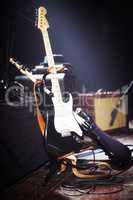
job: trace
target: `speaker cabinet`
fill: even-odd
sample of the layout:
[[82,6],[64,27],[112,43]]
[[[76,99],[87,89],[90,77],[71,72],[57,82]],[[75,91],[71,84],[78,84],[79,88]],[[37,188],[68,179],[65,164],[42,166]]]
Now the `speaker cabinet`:
[[105,94],[95,94],[90,93],[86,94],[80,94],[80,104],[84,111],[88,113],[92,116],[99,128],[100,128],[105,131],[110,130],[121,128],[123,128],[127,126],[127,122],[128,106],[128,97],[126,96],[122,97],[121,95],[117,93]]
[[33,113],[29,112],[27,107],[14,107],[3,103],[4,104],[0,104],[0,123],[0,160],[0,191],[15,183],[20,179],[29,173],[34,172],[32,171],[36,169],[42,165],[46,162],[47,162],[48,158],[44,144],[44,140],[40,133],[35,117],[34,118]]

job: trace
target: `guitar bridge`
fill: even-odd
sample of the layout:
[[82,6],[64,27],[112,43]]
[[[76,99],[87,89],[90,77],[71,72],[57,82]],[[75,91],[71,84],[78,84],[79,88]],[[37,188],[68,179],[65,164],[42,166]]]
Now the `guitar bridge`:
[[63,137],[67,137],[72,135],[70,131],[71,130],[65,129],[61,131],[61,136]]

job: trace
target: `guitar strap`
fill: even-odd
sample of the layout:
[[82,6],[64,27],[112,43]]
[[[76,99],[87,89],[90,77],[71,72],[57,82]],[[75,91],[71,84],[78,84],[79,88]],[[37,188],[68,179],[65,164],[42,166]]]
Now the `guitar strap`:
[[48,73],[54,73],[55,71],[56,70],[56,73],[61,72],[59,73],[64,72],[65,69],[63,65],[61,66],[56,69],[54,68],[55,67],[48,67]]
[[36,109],[36,115],[38,124],[41,132],[42,136],[44,136],[46,127],[46,123],[45,122],[42,114],[39,107],[39,102],[38,104],[39,100],[37,96],[36,90],[36,86],[41,83],[38,81],[37,80],[34,84],[34,92],[33,90],[34,94]]

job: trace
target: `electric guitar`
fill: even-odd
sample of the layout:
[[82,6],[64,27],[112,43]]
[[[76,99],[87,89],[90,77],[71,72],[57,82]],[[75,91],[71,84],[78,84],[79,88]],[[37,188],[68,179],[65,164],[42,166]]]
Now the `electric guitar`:
[[16,61],[12,58],[11,59],[10,57],[9,62],[16,66],[19,71],[23,74],[27,76],[34,84],[34,94],[36,106],[36,112],[38,124],[40,128],[41,133],[44,137],[45,126],[46,128],[44,119],[40,111],[39,106],[37,102],[37,97],[36,93],[35,88],[36,85],[41,83],[41,81],[38,81],[32,74],[32,73],[27,70],[26,67],[25,67],[22,65],[21,65]]
[[51,87],[52,93],[53,95],[52,100],[54,107],[54,115],[55,113],[54,120],[54,125],[57,132],[61,134],[62,138],[63,137],[70,135],[73,132],[79,136],[82,136],[82,132],[74,116],[73,107],[73,101],[72,96],[73,95],[69,94],[69,100],[66,102],[63,101],[62,95],[59,82],[57,75],[55,64],[52,51],[48,33],[47,29],[49,28],[49,25],[47,20],[45,16],[47,12],[45,8],[44,7],[40,7],[38,10],[38,27],[41,31],[43,38],[44,43],[49,67],[53,67],[53,70],[51,74],[51,79],[52,89]]
[[[72,138],[72,135],[77,135],[78,137],[82,137],[83,135],[82,131],[75,117],[75,115],[73,109],[73,101],[72,96],[69,92],[69,100],[66,102],[63,101],[62,93],[61,90],[60,85],[57,74],[52,50],[49,37],[48,30],[49,26],[48,22],[46,18],[47,10],[43,7],[39,7],[38,12],[38,29],[40,29],[43,39],[45,49],[48,62],[48,69],[52,67],[51,78],[51,91],[53,95],[51,98],[53,105],[54,108],[52,117],[47,117],[47,119],[49,118],[48,122],[47,131],[46,136],[47,134],[47,140],[49,145],[52,146],[52,149],[56,148],[55,152],[58,152],[58,150],[64,148],[64,152],[67,153],[71,150],[69,140],[68,145],[66,139],[66,138],[70,138],[70,139],[72,143],[71,145],[74,149],[74,142]],[[66,144],[66,148],[64,147]],[[54,145],[57,144],[58,142],[58,145]]]

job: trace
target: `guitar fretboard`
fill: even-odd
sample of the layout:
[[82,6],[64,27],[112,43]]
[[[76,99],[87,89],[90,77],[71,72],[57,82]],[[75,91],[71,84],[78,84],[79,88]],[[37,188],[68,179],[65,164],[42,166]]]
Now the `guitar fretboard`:
[[53,67],[55,70],[53,74],[52,75],[51,81],[52,85],[52,93],[53,93],[56,100],[56,102],[57,100],[59,104],[60,103],[62,102],[62,98],[61,91],[58,78],[57,76],[55,64],[54,60],[51,46],[49,38],[48,32],[47,30],[43,30],[42,32],[44,44],[47,57],[48,65],[49,67]]
[[52,51],[50,42],[47,30],[44,30],[42,33],[45,47],[46,55],[47,55],[48,67],[55,67],[55,64]]

